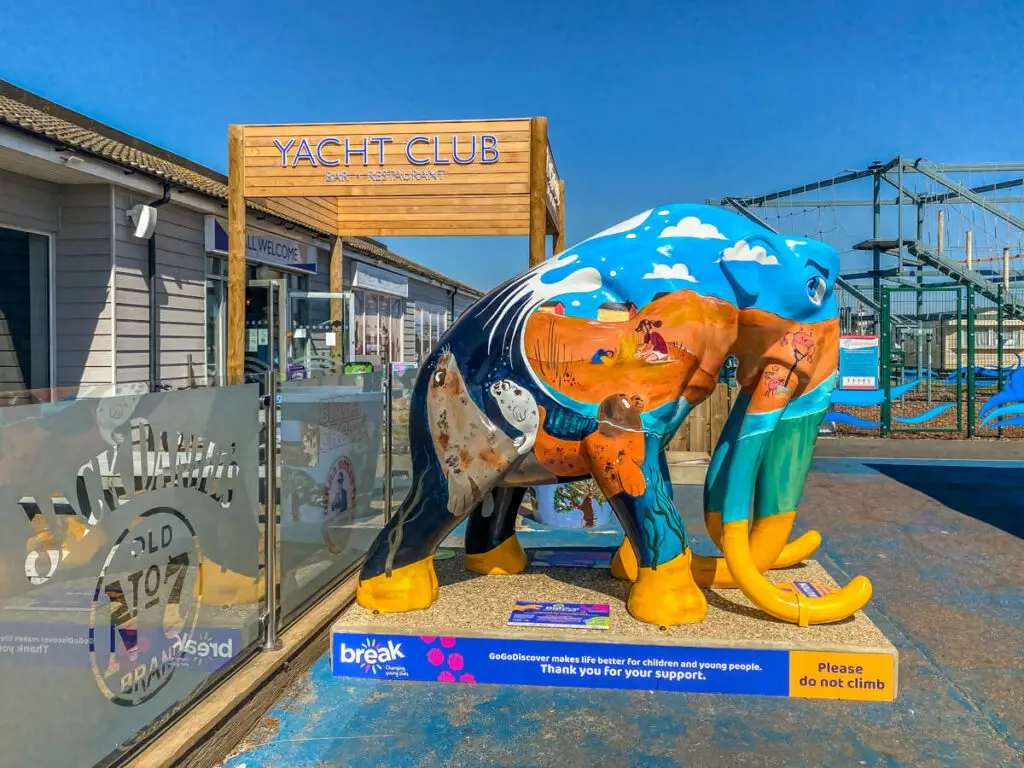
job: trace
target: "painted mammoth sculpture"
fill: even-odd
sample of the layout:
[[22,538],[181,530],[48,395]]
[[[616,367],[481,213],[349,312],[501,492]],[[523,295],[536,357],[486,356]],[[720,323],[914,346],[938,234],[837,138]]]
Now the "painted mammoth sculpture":
[[[365,607],[387,613],[427,608],[439,594],[432,556],[439,543],[467,515],[466,565],[479,574],[522,572],[528,561],[515,536],[516,515],[526,487],[592,476],[609,499],[627,535],[613,562],[613,575],[633,580],[627,606],[635,619],[663,625],[702,621],[708,608],[700,586],[739,587],[758,607],[778,618],[803,625],[846,618],[870,599],[871,583],[859,576],[837,593],[812,599],[776,588],[763,575],[767,569],[798,563],[818,546],[821,537],[813,531],[787,544],[819,427],[835,381],[838,353],[837,304],[831,292],[840,267],[836,251],[816,241],[787,239],[718,207],[678,204],[651,209],[582,242],[493,290],[458,319],[423,366],[414,388],[409,418],[414,480],[408,497],[374,542],[360,576],[356,599]],[[729,354],[736,356],[741,391],[712,459],[705,487],[706,524],[725,557],[693,555],[674,502],[664,449],[692,408],[713,392],[720,368]]]

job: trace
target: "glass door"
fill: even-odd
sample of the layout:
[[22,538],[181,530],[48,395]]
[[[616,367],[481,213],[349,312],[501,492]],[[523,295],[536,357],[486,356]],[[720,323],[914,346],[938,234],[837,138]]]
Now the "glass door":
[[246,286],[245,305],[245,342],[244,375],[247,382],[263,381],[268,371],[276,369],[278,381],[287,378],[288,320],[287,282],[283,279],[250,280]]
[[292,291],[288,297],[290,309],[288,335],[288,354],[287,363],[289,379],[315,378],[321,376],[346,372],[355,357],[352,333],[354,315],[353,296],[348,292]]

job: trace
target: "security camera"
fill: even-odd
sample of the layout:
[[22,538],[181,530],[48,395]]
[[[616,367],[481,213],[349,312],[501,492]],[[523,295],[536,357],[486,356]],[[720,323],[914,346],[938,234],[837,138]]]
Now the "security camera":
[[154,232],[157,221],[157,212],[156,208],[145,205],[136,205],[127,211],[127,215],[135,228],[133,235],[138,238],[143,239],[149,239]]

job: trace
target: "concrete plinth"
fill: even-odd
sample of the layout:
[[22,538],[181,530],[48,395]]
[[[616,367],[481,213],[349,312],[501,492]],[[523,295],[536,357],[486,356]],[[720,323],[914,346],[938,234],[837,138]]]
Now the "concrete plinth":
[[[397,614],[376,614],[353,604],[333,626],[332,666],[335,676],[388,678],[397,680],[618,688],[891,701],[896,695],[897,650],[862,611],[841,622],[804,628],[776,620],[753,606],[739,590],[706,589],[709,607],[705,622],[662,629],[633,619],[624,607],[630,584],[612,579],[607,570],[596,568],[531,568],[521,575],[480,577],[465,571],[460,556],[435,562],[441,596],[429,609]],[[507,626],[515,601],[608,604],[612,623],[609,629]],[[818,562],[809,562],[767,576],[778,584],[799,582],[791,589],[836,588],[835,582]]]

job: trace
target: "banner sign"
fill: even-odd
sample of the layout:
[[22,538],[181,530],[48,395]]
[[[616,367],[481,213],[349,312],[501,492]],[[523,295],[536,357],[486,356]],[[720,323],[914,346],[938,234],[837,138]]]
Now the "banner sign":
[[354,270],[352,284],[353,288],[363,288],[373,291],[395,295],[407,298],[409,294],[408,279],[404,276],[354,260]]
[[438,637],[375,633],[335,632],[332,639],[331,664],[334,677],[474,683],[667,691],[881,701],[893,701],[896,693],[896,656],[887,654],[630,644],[471,637]]
[[849,390],[874,390],[879,388],[879,336],[841,336],[839,350],[839,388]]
[[610,629],[610,606],[606,604],[590,604],[517,601],[507,623],[512,626],[553,626],[569,628],[602,629]]
[[[246,230],[246,261],[262,263],[277,268],[300,270],[314,274],[317,272],[316,248],[255,230]],[[208,214],[205,218],[205,248],[207,252],[224,256],[228,256],[228,237],[226,221]]]

